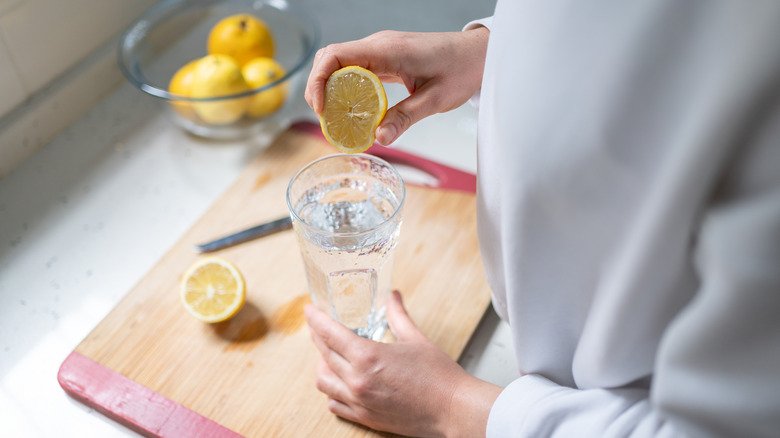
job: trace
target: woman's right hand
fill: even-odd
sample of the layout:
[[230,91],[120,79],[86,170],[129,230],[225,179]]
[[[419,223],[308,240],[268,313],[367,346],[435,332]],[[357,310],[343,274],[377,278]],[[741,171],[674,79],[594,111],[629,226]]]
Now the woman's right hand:
[[379,32],[357,41],[329,45],[317,52],[305,91],[305,99],[317,114],[321,113],[324,103],[324,92],[326,81],[333,72],[345,66],[356,65],[372,70],[383,82],[403,83],[411,95],[388,110],[376,133],[377,141],[385,145],[390,144],[413,124],[427,116],[456,108],[464,103],[480,88],[489,32],[485,27],[475,29],[461,32],[423,33],[388,31]]

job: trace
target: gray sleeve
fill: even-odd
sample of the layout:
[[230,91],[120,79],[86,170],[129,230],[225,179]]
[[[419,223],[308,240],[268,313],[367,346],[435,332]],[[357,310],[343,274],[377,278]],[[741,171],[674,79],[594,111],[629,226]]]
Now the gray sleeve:
[[563,387],[537,375],[525,375],[505,388],[491,410],[487,432],[488,436],[752,436],[777,436],[780,431],[780,108],[775,108],[743,144],[735,147],[732,159],[701,218],[691,251],[699,276],[697,295],[676,317],[664,332],[656,358],[655,370],[650,390],[630,389],[595,389],[581,390]]

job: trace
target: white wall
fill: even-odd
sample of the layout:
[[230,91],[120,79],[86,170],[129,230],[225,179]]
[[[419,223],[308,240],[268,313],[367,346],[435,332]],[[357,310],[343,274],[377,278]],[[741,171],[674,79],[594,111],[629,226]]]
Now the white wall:
[[0,0],[0,180],[64,129],[76,121],[98,101],[122,81],[116,62],[115,47],[117,36],[147,8],[157,0]]
[[0,0],[0,118],[45,86],[68,69],[72,67],[127,26],[155,0]]

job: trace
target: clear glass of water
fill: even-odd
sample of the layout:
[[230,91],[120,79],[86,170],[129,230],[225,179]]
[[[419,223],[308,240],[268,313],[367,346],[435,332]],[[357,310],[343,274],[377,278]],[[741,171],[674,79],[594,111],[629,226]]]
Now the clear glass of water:
[[401,227],[401,213],[405,197],[405,187],[402,179],[394,167],[382,159],[366,154],[340,154],[325,157],[308,164],[289,183],[286,196],[287,203],[298,238],[311,294],[314,304],[360,336],[376,340],[381,339],[386,331],[385,304],[390,295],[394,253]]

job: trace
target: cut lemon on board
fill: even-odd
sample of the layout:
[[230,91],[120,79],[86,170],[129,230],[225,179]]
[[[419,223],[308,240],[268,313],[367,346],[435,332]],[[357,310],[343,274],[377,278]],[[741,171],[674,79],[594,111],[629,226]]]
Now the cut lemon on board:
[[237,268],[225,260],[218,258],[212,257],[199,260],[192,265],[185,274],[181,286],[181,301],[188,312],[198,319],[204,322],[213,323],[224,321],[235,315],[241,308],[245,301],[245,285],[243,277]]
[[338,70],[331,74],[326,84],[324,106],[320,119],[322,131],[328,142],[340,150],[347,153],[358,153],[366,150],[375,142],[375,131],[385,115],[387,108],[387,100],[384,88],[378,77],[370,71],[361,67],[349,66]]

